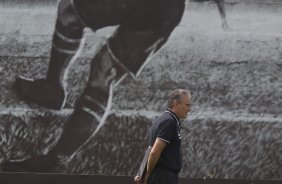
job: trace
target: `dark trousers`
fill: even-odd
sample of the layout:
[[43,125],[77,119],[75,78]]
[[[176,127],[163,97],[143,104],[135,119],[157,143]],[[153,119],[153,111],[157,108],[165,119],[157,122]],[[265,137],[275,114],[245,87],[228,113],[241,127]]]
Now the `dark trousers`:
[[179,180],[178,174],[173,173],[166,169],[162,168],[155,168],[148,179],[148,184],[178,184],[178,180]]

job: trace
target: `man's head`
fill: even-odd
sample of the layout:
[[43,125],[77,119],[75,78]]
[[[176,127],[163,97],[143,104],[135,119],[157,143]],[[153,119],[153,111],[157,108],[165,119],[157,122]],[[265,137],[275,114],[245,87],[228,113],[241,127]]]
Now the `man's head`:
[[191,94],[189,90],[180,89],[176,89],[169,94],[168,101],[168,109],[175,113],[178,117],[180,119],[184,119],[187,117],[187,113],[191,111]]

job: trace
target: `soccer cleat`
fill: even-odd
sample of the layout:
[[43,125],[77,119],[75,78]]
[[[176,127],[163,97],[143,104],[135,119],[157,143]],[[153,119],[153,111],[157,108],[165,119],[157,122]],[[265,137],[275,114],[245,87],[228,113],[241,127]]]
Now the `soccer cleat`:
[[47,79],[43,79],[33,80],[19,77],[16,80],[12,87],[12,88],[21,99],[27,102],[30,102],[35,103],[49,108],[56,109],[62,109],[65,103],[65,96],[64,91],[60,85],[56,85],[48,83]]

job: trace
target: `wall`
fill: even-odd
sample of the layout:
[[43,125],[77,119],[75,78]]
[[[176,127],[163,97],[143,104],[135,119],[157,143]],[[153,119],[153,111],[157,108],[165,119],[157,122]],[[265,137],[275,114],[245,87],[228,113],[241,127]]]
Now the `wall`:
[[[152,120],[165,108],[165,100],[168,92],[175,88],[182,87],[189,88],[193,93],[193,109],[187,120],[183,124],[183,171],[179,174],[183,177],[196,178],[208,177],[226,179],[281,179],[281,122],[282,97],[281,58],[281,1],[231,1],[227,2],[227,19],[231,27],[230,31],[223,31],[216,7],[211,3],[190,3],[181,22],[165,46],[146,66],[137,78],[127,78],[116,88],[111,113],[104,127],[87,142],[66,164],[61,172],[81,174],[135,175],[145,147],[147,132]],[[86,29],[87,42],[81,57],[71,66],[67,89],[70,94],[68,100],[68,108],[61,111],[54,111],[26,103],[18,99],[10,88],[17,75],[39,78],[45,76],[47,69],[52,36],[56,15],[56,2],[39,4],[38,1],[25,1],[4,1],[1,8],[0,59],[1,90],[0,135],[0,164],[13,160],[24,160],[33,155],[46,154],[56,143],[61,134],[63,125],[67,120],[72,111],[72,107],[86,85],[86,77],[89,71],[89,64],[95,50],[100,47],[116,28],[111,27],[100,30],[94,33]]]

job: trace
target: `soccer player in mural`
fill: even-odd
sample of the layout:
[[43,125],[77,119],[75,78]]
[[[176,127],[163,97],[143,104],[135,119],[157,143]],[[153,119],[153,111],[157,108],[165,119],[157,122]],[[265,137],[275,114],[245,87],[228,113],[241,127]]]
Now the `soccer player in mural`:
[[36,103],[49,108],[56,109],[60,109],[64,108],[67,95],[64,86],[64,77],[68,64],[76,59],[83,45],[85,37],[83,33],[85,28],[90,28],[94,31],[104,27],[118,25],[117,29],[102,48],[97,53],[91,61],[91,65],[90,74],[86,88],[75,105],[73,113],[65,124],[63,132],[56,146],[46,155],[36,156],[21,162],[6,162],[3,167],[3,171],[14,171],[57,172],[52,168],[60,163],[59,155],[70,156],[103,124],[109,112],[113,95],[113,90],[126,75],[137,76],[150,57],[158,51],[167,41],[171,33],[179,23],[182,17],[185,6],[185,0],[71,0],[61,0],[58,5],[58,11],[55,29],[53,36],[50,60],[46,78],[33,80],[18,77],[13,85],[13,88],[19,97],[29,103]]
[[187,118],[187,113],[191,111],[191,94],[188,90],[178,89],[169,94],[167,105],[167,109],[154,121],[150,130],[149,145],[152,147],[147,161],[147,170],[144,179],[141,179],[140,176],[136,176],[134,179],[137,183],[156,184],[178,184],[178,173],[180,172],[182,163],[181,148],[181,139],[180,128],[181,130],[180,120]]

